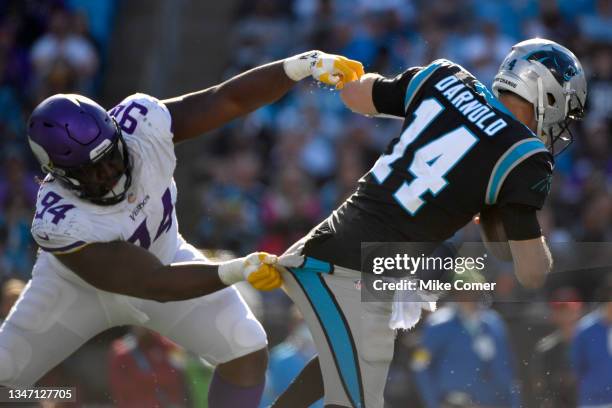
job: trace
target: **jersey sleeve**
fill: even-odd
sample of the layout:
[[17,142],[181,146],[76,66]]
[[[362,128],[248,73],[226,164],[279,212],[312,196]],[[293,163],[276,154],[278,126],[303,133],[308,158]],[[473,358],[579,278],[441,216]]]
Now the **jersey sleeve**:
[[136,93],[127,97],[109,112],[117,121],[123,132],[127,134],[143,133],[165,144],[172,144],[173,135],[171,114],[165,104],[153,96],[141,93]]
[[501,220],[503,224],[507,239],[515,241],[532,239],[540,237],[542,234],[540,225],[537,216],[535,207],[530,205],[508,204],[501,207]]
[[518,164],[512,169],[503,181],[495,204],[500,206],[509,205],[524,205],[538,209],[542,208],[550,190],[552,180],[553,162],[552,156],[547,152],[539,152],[529,157]]
[[31,232],[34,239],[42,250],[48,252],[55,254],[62,254],[76,251],[95,241],[91,224],[78,208],[62,199],[60,195],[52,191],[46,191],[46,189],[40,189],[45,194],[39,194],[39,199],[37,200],[36,211],[31,228]]
[[408,85],[413,78],[421,69],[421,67],[412,67],[393,78],[379,78],[374,82],[372,92],[372,97],[375,108],[381,114],[404,118],[405,109],[404,105],[406,92]]
[[142,93],[136,93],[126,98],[116,107],[111,110],[110,114],[115,117],[128,143],[138,145],[144,159],[164,173],[172,174],[176,164],[176,158],[174,149],[171,114],[166,106],[156,98]]

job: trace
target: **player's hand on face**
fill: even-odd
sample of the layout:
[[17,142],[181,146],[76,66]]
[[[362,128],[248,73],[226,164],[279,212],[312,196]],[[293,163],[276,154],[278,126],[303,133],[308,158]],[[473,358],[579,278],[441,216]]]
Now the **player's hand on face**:
[[313,64],[311,74],[314,79],[328,85],[333,85],[337,89],[342,89],[346,83],[358,80],[364,73],[363,65],[358,61],[349,59],[339,55],[329,54],[318,51],[314,65]]
[[277,263],[278,259],[276,255],[272,255],[264,252],[257,252],[249,255],[244,258],[244,267],[243,274],[245,279],[256,289],[266,291],[277,289],[282,285],[282,280],[279,271],[274,267]]

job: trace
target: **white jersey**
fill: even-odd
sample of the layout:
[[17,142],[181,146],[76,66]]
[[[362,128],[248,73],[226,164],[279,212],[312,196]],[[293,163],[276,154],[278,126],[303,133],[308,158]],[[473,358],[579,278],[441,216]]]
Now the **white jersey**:
[[161,102],[147,95],[137,94],[127,98],[111,111],[122,130],[132,165],[132,183],[123,202],[110,206],[99,206],[80,199],[57,181],[48,180],[40,187],[32,232],[42,250],[32,272],[32,278],[0,329],[0,386],[19,388],[31,387],[46,372],[72,353],[93,336],[111,327],[123,325],[138,325],[157,332],[215,365],[231,361],[265,348],[267,343],[265,332],[234,286],[197,298],[163,303],[99,290],[85,282],[63,265],[53,254],[75,251],[90,243],[116,241],[128,241],[147,249],[165,264],[176,262],[207,262],[204,256],[180,237],[175,213],[176,191],[173,175],[176,160],[174,152],[170,112]]
[[177,193],[173,175],[176,163],[171,125],[171,116],[166,106],[155,98],[142,94],[135,94],[126,98],[110,112],[121,128],[132,166],[132,181],[125,200],[113,206],[100,206],[81,199],[59,182],[48,178],[39,189],[35,215],[31,230],[34,238],[42,250],[40,257],[48,257],[51,264],[59,268],[66,268],[50,254],[60,254],[77,250],[90,243],[118,241],[128,241],[149,250],[164,264],[171,263],[181,241],[175,211]]

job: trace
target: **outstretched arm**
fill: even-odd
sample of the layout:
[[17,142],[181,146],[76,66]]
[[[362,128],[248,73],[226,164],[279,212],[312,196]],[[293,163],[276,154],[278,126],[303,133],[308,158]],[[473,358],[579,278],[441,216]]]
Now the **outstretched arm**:
[[364,73],[360,62],[349,60],[343,57],[324,53],[319,51],[310,51],[296,56],[257,67],[234,77],[222,83],[203,90],[169,99],[163,101],[172,115],[174,143],[184,141],[221,126],[262,106],[275,102],[287,93],[297,81],[312,75],[316,80],[341,88],[345,83],[355,80]]
[[281,277],[272,264],[276,262],[276,257],[260,253],[218,264],[203,262],[189,262],[164,265],[153,254],[142,248],[130,243],[117,241],[106,243],[95,243],[88,245],[77,251],[56,256],[58,260],[85,281],[99,289],[110,292],[163,302],[183,300],[206,295],[243,280],[248,280],[256,289],[269,290],[277,288],[281,285]]
[[255,68],[210,88],[170,99],[163,101],[170,111],[172,118],[174,138],[175,143],[189,139],[221,126],[264,105],[274,102],[287,93],[296,83],[285,74],[282,60]]

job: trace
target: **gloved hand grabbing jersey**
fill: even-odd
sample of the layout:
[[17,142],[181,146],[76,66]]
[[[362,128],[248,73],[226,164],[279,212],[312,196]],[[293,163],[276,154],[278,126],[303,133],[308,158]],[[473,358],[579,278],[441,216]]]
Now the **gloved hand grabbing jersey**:
[[282,280],[279,273],[274,266],[277,262],[278,258],[274,255],[268,254],[264,252],[257,252],[244,257],[235,259],[219,264],[218,269],[219,276],[222,282],[228,286],[244,280],[248,281],[255,289],[267,291],[279,288],[282,284]]
[[359,79],[365,73],[362,65],[359,61],[351,60],[339,55],[329,54],[319,51],[313,50],[288,58],[284,60],[284,68],[287,76],[295,81],[311,76],[316,80],[324,83],[328,85],[333,85],[338,89],[342,89],[346,83]]

